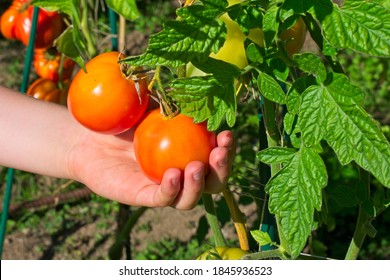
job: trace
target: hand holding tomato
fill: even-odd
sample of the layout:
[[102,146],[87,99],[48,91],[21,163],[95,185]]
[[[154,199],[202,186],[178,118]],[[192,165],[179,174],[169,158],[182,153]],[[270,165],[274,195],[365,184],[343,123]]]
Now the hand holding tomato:
[[206,176],[206,167],[204,163],[197,161],[192,162],[187,165],[184,172],[176,168],[168,169],[164,174],[161,184],[156,184],[144,175],[135,159],[133,143],[134,130],[132,129],[115,136],[96,133],[83,129],[75,144],[69,152],[69,165],[71,177],[85,184],[97,194],[122,203],[137,206],[159,207],[170,206],[183,210],[187,210],[195,207],[203,192],[220,192],[225,186],[227,182],[233,157],[233,139],[231,131],[224,131],[217,135],[217,147],[212,150],[209,159],[209,171]]

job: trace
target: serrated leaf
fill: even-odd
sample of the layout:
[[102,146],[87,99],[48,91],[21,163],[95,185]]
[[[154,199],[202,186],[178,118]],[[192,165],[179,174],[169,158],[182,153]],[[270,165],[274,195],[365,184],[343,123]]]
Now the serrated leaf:
[[377,56],[390,57],[390,21],[389,10],[384,7],[373,2],[363,1],[347,1],[342,8],[326,0],[318,0],[316,1],[310,1],[314,4],[313,12],[321,23],[326,38],[335,48],[348,48],[371,55]]
[[183,20],[170,21],[166,22],[162,31],[150,37],[148,48],[142,55],[133,57],[128,57],[122,61],[136,66],[151,65],[153,66],[160,65],[177,68],[184,65],[193,60],[201,61],[206,59],[211,52],[217,52],[224,42],[226,35],[226,28],[224,22],[215,20],[224,12],[224,6],[206,4],[202,5],[193,5],[178,10],[178,14]]
[[171,89],[169,93],[170,95],[176,102],[180,108],[182,113],[191,117],[198,123],[207,120],[208,129],[212,131],[216,130],[221,124],[224,118],[229,126],[234,126],[236,118],[235,114],[237,106],[233,84],[232,82],[222,83],[213,76],[205,76],[203,77],[196,77],[177,79],[173,80],[169,85]]
[[314,54],[310,53],[305,53],[301,54],[298,54],[294,55],[294,60],[298,65],[299,68],[305,72],[311,74],[316,77],[318,82],[320,83],[325,81],[327,74],[325,66],[322,62],[320,58]]
[[296,151],[296,150],[291,148],[277,147],[271,147],[258,152],[256,156],[259,160],[267,164],[273,164],[290,162],[295,155]]
[[273,242],[271,238],[267,232],[263,232],[259,230],[252,230],[250,232],[255,241],[261,246],[266,246],[264,245],[272,244]]
[[314,225],[314,209],[320,210],[322,202],[322,188],[326,186],[327,182],[327,174],[325,165],[320,156],[312,149],[301,146],[301,148],[287,164],[267,183],[266,188],[269,195],[269,206],[270,212],[276,215],[279,221],[280,227],[279,229],[286,240],[288,244],[280,244],[286,248],[293,258],[296,258],[304,247]]
[[116,12],[124,17],[129,20],[134,20],[138,18],[139,16],[139,12],[135,0],[129,0],[125,1],[121,0],[107,0],[105,1],[107,5],[107,6]]
[[326,90],[322,87],[317,85],[308,87],[302,95],[300,108],[299,123],[301,128],[302,136],[306,146],[312,146],[318,143],[325,137],[326,133],[324,126],[326,115],[326,109],[324,105],[325,101],[323,97],[323,91]]
[[59,0],[55,1],[49,0],[32,0],[31,4],[35,6],[41,7],[46,9],[50,11],[56,11],[62,13],[64,13],[70,16],[72,15],[73,5],[73,0]]
[[281,104],[285,104],[285,94],[283,90],[279,84],[274,78],[267,74],[263,72],[259,74],[257,82],[260,90],[260,93],[266,98],[277,103]]
[[365,95],[356,87],[350,84],[345,76],[340,74],[331,74],[327,85],[315,86],[309,87],[302,95],[302,100],[300,110],[299,122],[304,143],[311,145],[318,143],[321,139],[325,139],[336,153],[341,163],[345,165],[349,163],[353,160],[360,166],[371,173],[385,186],[390,187],[390,146],[377,123],[359,106]]

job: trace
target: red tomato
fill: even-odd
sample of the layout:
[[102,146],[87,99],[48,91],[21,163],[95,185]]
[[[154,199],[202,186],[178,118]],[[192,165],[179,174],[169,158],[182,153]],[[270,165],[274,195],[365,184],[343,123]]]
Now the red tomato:
[[[35,41],[35,49],[46,49],[52,46],[54,41],[62,32],[64,27],[64,23],[62,17],[59,13],[55,12],[50,12],[40,8],[39,13]],[[32,19],[34,7],[30,6],[19,15],[16,21],[16,36],[23,44],[27,46],[29,40],[32,24]]]
[[0,22],[1,31],[2,35],[7,39],[13,40],[17,39],[15,31],[15,23],[19,13],[16,9],[12,8],[9,8],[2,14],[1,19],[1,24]]
[[162,115],[159,108],[148,113],[137,126],[134,133],[134,149],[137,161],[145,175],[154,182],[160,183],[166,170],[170,168],[176,168],[184,170],[187,164],[192,161],[200,161],[208,165],[210,152],[216,145],[216,137],[215,133],[208,131],[205,123],[195,124],[192,118],[180,114],[172,118],[168,118]]
[[146,77],[140,77],[137,82],[125,77],[118,62],[120,55],[118,52],[107,52],[99,55],[86,64],[86,68],[87,72],[80,70],[74,78],[71,84],[68,95],[68,107],[73,116],[83,125],[88,128],[97,132],[108,134],[118,134],[127,130],[133,126],[144,115],[149,103],[149,92],[147,88],[148,85]]
[[62,91],[58,88],[56,82],[55,84],[52,80],[41,78],[39,78],[34,82],[30,85],[27,91],[27,95],[41,100],[57,103],[60,103]]
[[[35,69],[38,76],[52,80],[55,82],[59,81],[60,64],[61,58],[61,54],[56,51],[48,50],[49,51],[36,50],[34,57],[33,65]],[[64,61],[62,71],[62,80],[70,79],[74,68],[75,62],[69,58],[65,58]]]

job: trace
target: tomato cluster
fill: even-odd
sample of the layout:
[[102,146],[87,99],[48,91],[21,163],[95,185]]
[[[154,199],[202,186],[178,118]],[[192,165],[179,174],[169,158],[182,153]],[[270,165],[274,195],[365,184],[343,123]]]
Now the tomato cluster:
[[46,50],[39,49],[35,51],[33,63],[34,68],[36,72],[39,77],[49,79],[55,82],[59,81],[61,75],[61,80],[64,81],[68,80],[71,78],[75,64],[75,62],[69,58],[66,57],[65,56],[61,66],[61,55],[55,48],[51,48]]
[[[65,27],[62,15],[56,12],[51,12],[39,7],[34,45],[34,57],[33,64],[35,71],[39,78],[30,85],[27,94],[35,98],[57,103],[63,103],[64,95],[66,98],[66,89],[72,74],[75,62],[68,58],[61,59],[61,55],[53,46],[55,39],[61,34]],[[14,0],[1,16],[0,29],[2,34],[6,39],[19,41],[26,46],[28,45],[32,27],[32,20],[34,8],[30,3],[30,0]]]
[[[31,32],[33,11],[34,7],[29,4],[30,0],[14,0],[10,7],[1,15],[1,32],[5,38],[13,40],[20,40],[23,44],[27,46]],[[64,29],[64,23],[61,15],[56,12],[51,12],[44,9],[40,8],[38,19],[35,41],[35,49],[45,49],[51,47],[54,41],[61,33]]]
[[73,79],[69,89],[68,98],[68,109],[77,121],[89,129],[99,133],[116,135],[134,127],[134,151],[140,167],[146,176],[156,183],[161,183],[164,172],[169,168],[177,168],[184,170],[186,165],[192,161],[201,161],[208,165],[210,152],[216,145],[216,137],[214,133],[208,131],[204,123],[195,124],[191,118],[181,114],[171,117],[162,115],[158,109],[146,112],[149,104],[150,94],[145,74],[136,74],[137,70],[131,70],[126,74],[126,67],[117,62],[124,56],[118,52],[107,52],[97,56],[86,64],[86,71],[81,69]]

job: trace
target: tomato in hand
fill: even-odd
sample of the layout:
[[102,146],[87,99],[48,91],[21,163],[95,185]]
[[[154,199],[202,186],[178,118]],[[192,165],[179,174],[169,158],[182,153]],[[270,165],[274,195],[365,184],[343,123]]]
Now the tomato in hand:
[[27,91],[27,95],[33,97],[37,99],[51,102],[56,103],[60,103],[61,101],[62,94],[65,93],[65,92],[58,88],[57,84],[51,80],[43,78],[39,78],[30,85]]
[[189,162],[196,161],[200,161],[208,166],[210,152],[216,145],[216,137],[215,133],[208,131],[205,123],[195,124],[191,118],[182,114],[179,114],[171,118],[167,118],[161,114],[158,108],[147,113],[137,126],[134,133],[134,150],[137,161],[145,175],[154,182],[161,183],[165,171],[170,168],[177,168],[183,170]]
[[[36,34],[35,41],[35,49],[46,49],[52,46],[55,39],[60,35],[64,28],[64,23],[62,17],[59,13],[55,12],[51,12],[40,8],[38,18]],[[32,24],[32,19],[34,7],[30,6],[19,15],[16,21],[15,33],[17,37],[23,44],[27,46],[29,40]]]
[[238,260],[242,258],[244,256],[248,254],[248,252],[239,248],[220,247],[216,247],[205,252],[196,258],[198,260]]
[[136,124],[144,114],[149,104],[149,97],[148,83],[145,76],[139,76],[137,81],[127,78],[121,70],[121,66],[118,62],[120,58],[119,52],[109,52],[98,55],[86,64],[86,73],[81,68],[72,81],[68,95],[68,108],[77,121],[86,127],[94,131],[106,134],[118,134],[127,130]]
[[[55,82],[59,81],[60,72],[60,68],[61,54],[55,50],[51,49],[46,51],[44,50],[36,50],[34,56],[33,65],[36,72],[39,77],[49,79]],[[65,57],[63,64],[62,73],[62,80],[66,80],[70,79],[74,68],[75,62],[69,58]]]

